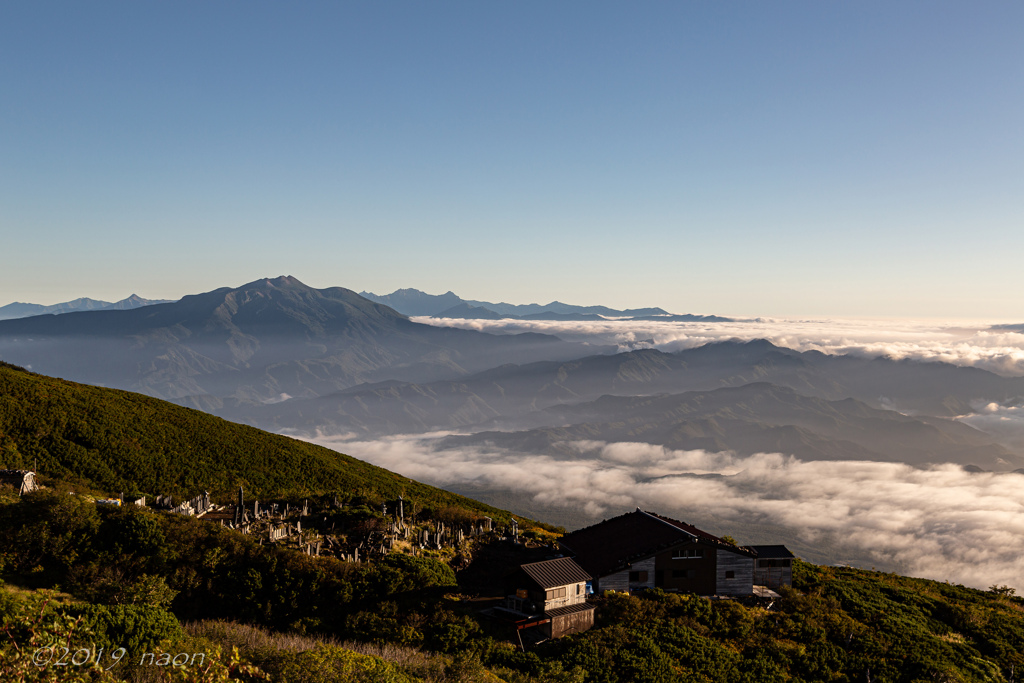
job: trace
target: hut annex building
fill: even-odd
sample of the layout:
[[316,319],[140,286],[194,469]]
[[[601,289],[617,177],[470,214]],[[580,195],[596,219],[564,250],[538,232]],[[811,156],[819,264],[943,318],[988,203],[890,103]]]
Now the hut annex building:
[[568,556],[520,565],[512,581],[515,593],[507,597],[504,606],[499,609],[508,622],[515,627],[521,644],[525,639],[531,642],[537,642],[587,630],[594,625],[594,606],[587,604],[587,585],[592,577]]
[[792,553],[782,545],[740,547],[688,524],[637,508],[636,510],[568,534],[559,539],[561,546],[592,579],[592,588],[595,593],[610,591],[628,592],[652,588],[705,595],[732,596],[748,596],[759,592],[754,587],[778,588],[792,583]]

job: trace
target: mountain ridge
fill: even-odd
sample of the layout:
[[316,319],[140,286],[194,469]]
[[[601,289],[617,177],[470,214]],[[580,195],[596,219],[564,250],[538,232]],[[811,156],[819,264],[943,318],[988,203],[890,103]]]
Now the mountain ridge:
[[337,433],[394,434],[470,428],[520,430],[548,424],[552,418],[545,411],[556,406],[592,401],[605,394],[643,396],[710,390],[765,381],[829,401],[855,398],[874,408],[895,409],[910,413],[951,418],[971,412],[972,400],[1011,401],[1024,395],[1024,378],[1007,378],[982,370],[935,363],[827,355],[816,351],[800,352],[773,345],[765,340],[716,342],[674,353],[648,349],[556,362],[539,362],[526,365],[506,364],[453,380],[424,383],[390,382],[355,386],[338,393],[260,408],[246,416],[228,409],[224,414],[269,428],[320,429]]
[[359,294],[368,299],[390,306],[407,315],[443,318],[483,319],[565,320],[602,320],[610,318],[627,318],[643,320],[674,320],[720,322],[729,322],[733,319],[710,315],[675,315],[656,307],[619,310],[599,305],[584,306],[567,304],[556,300],[544,305],[534,303],[520,304],[498,303],[464,299],[449,291],[441,295],[431,295],[416,289],[404,288],[386,295],[379,295],[364,291]]
[[488,368],[494,356],[529,362],[542,359],[570,358],[613,350],[562,341],[554,336],[533,333],[502,335],[420,324],[386,306],[370,301],[343,287],[315,289],[288,275],[183,297],[176,302],[123,310],[101,310],[0,321],[0,358],[53,375],[84,382],[133,390],[168,399],[194,398],[192,405],[210,410],[226,399],[257,405],[282,395],[311,397],[344,389],[364,381],[386,380],[430,381],[444,377],[457,377]]
[[853,398],[832,401],[800,394],[794,390],[760,381],[737,387],[726,387],[710,391],[652,396],[603,396],[592,402],[552,408],[548,411],[562,419],[564,425],[517,432],[482,432],[469,436],[448,436],[441,445],[455,447],[468,444],[486,444],[532,452],[559,453],[558,443],[580,441],[621,442],[639,441],[677,450],[731,451],[744,456],[762,452],[779,452],[806,460],[864,460],[898,462],[919,466],[949,462],[1006,471],[1024,464],[1024,455],[1012,453],[982,432],[959,422],[928,417],[912,417],[893,411],[874,408]]
[[169,303],[173,300],[151,300],[145,299],[133,293],[128,297],[114,303],[86,298],[81,298],[52,305],[46,305],[16,302],[0,307],[0,320],[5,320],[51,314],[58,315],[73,312],[100,310],[123,310],[164,303]]

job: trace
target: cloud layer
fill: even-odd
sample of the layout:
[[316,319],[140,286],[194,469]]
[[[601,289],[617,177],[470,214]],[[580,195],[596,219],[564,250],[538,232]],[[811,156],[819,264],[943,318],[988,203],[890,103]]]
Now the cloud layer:
[[[1024,591],[1024,474],[969,473],[952,464],[921,469],[898,463],[804,461],[774,452],[741,457],[729,452],[677,451],[643,443],[574,442],[561,444],[547,453],[526,453],[486,447],[444,447],[436,434],[374,441],[318,440],[329,446],[419,480],[441,486],[487,491],[509,491],[534,507],[563,507],[591,522],[638,506],[682,518],[711,517],[739,529],[760,525],[795,533],[802,543],[840,546],[851,555],[905,574],[955,582],[981,588],[1003,583]],[[994,328],[989,322],[759,319],[727,323],[703,323],[610,321],[590,322],[447,320],[418,319],[425,322],[498,333],[545,332],[575,341],[617,345],[622,349],[652,347],[671,352],[722,340],[763,338],[792,349],[946,362],[982,368],[1008,376],[1024,376],[1024,332]],[[958,419],[1024,449],[1024,405],[978,404],[973,413]]]
[[536,332],[555,334],[568,340],[617,345],[623,350],[651,347],[670,352],[732,338],[746,340],[764,338],[778,345],[802,351],[815,350],[831,354],[855,354],[927,361],[943,361],[959,365],[980,367],[1006,376],[1024,376],[1024,332],[993,328],[990,322],[972,321],[939,322],[931,321],[822,319],[818,320],[758,319],[724,323],[688,322],[581,321],[577,322],[502,320],[475,320],[415,318],[419,322],[499,333]]
[[958,420],[991,435],[1007,446],[1024,450],[1024,405],[1002,405],[995,403],[973,406],[977,412],[958,418]]
[[844,546],[902,573],[986,588],[994,583],[1024,588],[1024,474],[971,474],[952,464],[920,470],[900,463],[803,461],[778,454],[758,454],[748,457],[701,451],[676,451],[644,443],[573,442],[565,445],[571,455],[558,457],[482,448],[439,449],[434,438],[398,438],[379,441],[319,442],[410,477],[443,487],[468,484],[486,489],[512,491],[539,505],[563,505],[585,513],[595,520],[636,506],[686,518],[698,511],[737,524],[762,524],[795,530],[801,540],[842,539]]

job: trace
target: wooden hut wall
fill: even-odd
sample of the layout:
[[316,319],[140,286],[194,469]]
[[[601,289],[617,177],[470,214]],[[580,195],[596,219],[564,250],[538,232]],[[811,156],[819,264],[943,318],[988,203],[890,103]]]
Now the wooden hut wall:
[[716,585],[717,547],[696,542],[674,547],[661,552],[656,557],[655,586],[666,590],[705,595],[715,594]]
[[558,638],[563,636],[588,630],[593,627],[595,610],[593,609],[587,609],[568,615],[552,617],[549,625],[545,625],[545,630],[550,631],[547,635],[551,638]]
[[720,595],[752,595],[754,560],[750,556],[724,549],[718,549],[717,554],[716,583],[716,593]]
[[627,577],[630,590],[646,589],[654,587],[655,571],[656,561],[654,556],[632,563],[630,571]]
[[629,570],[624,570],[599,578],[595,590],[599,592],[612,590],[619,592],[625,592],[629,590]]
[[762,560],[754,560],[755,565],[753,579],[753,584],[766,586],[773,589],[792,585],[792,570],[791,566],[760,566],[763,564],[782,564],[782,561],[776,560],[773,562]]
[[539,597],[533,599],[543,604],[544,610],[548,610],[581,603],[586,602],[585,583],[580,583],[576,584],[570,584],[541,591],[536,593]]

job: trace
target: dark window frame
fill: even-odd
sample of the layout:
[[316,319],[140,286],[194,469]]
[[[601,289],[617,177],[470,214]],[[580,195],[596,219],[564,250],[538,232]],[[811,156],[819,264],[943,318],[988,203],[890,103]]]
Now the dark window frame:
[[791,559],[758,559],[758,568],[791,568]]

